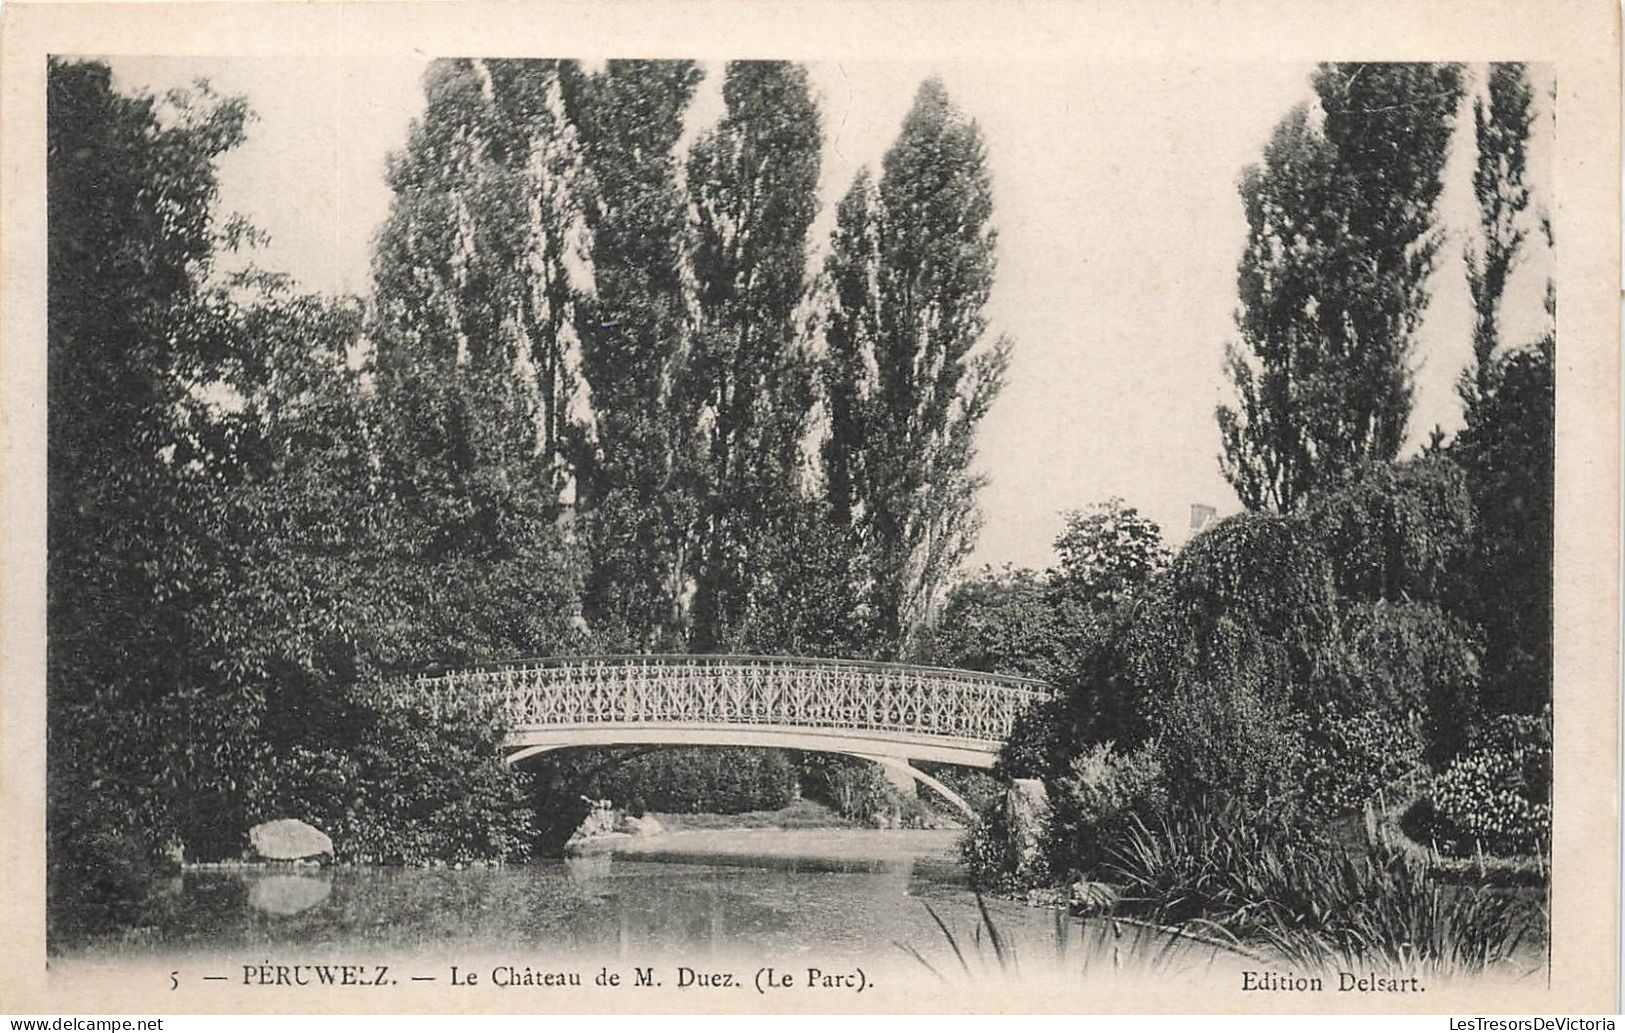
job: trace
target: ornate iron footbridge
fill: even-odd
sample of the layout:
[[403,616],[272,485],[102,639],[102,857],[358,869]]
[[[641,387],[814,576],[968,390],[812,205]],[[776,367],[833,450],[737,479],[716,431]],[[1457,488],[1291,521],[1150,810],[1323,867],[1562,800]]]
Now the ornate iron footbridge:
[[571,747],[645,744],[762,746],[847,754],[877,761],[899,786],[923,781],[966,812],[966,803],[936,779],[913,767],[913,760],[989,768],[1022,711],[1052,695],[1048,686],[1035,680],[960,670],[874,662],[783,657],[707,655],[619,655],[523,660],[420,675],[406,686],[411,695],[435,715],[455,707],[495,708],[508,727],[509,764],[542,752]]

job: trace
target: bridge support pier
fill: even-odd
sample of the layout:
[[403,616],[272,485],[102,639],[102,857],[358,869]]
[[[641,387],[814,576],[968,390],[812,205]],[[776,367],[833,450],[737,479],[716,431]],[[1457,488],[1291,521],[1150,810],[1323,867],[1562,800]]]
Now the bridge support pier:
[[905,794],[915,793],[917,784],[924,784],[936,792],[967,817],[974,818],[976,813],[964,799],[936,778],[914,767],[907,758],[873,755],[859,755],[880,765],[888,781]]

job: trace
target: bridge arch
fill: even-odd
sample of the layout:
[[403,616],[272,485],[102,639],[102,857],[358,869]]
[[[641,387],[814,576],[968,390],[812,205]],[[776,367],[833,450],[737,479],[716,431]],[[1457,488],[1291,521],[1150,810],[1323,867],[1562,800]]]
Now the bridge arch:
[[646,745],[692,746],[699,745],[730,746],[764,746],[813,752],[837,753],[876,763],[893,784],[906,792],[918,784],[927,786],[966,816],[974,816],[974,809],[957,793],[938,779],[915,766],[911,758],[873,753],[874,746],[837,748],[828,740],[800,740],[795,737],[784,739],[735,734],[727,730],[716,730],[712,733],[699,736],[686,734],[609,735],[600,737],[603,741],[584,743],[579,741],[534,743],[521,746],[509,740],[504,746],[517,748],[503,758],[503,763],[512,766],[534,756],[562,749],[593,745],[613,746]]
[[427,673],[412,680],[407,687],[415,700],[433,713],[469,707],[497,714],[509,730],[504,742],[508,763],[561,748],[618,745],[711,745],[772,747],[852,755],[876,761],[898,785],[927,784],[967,814],[967,804],[939,781],[913,766],[918,760],[990,769],[1021,712],[1051,695],[1044,682],[961,670],[876,662],[763,656],[687,655],[617,655],[534,659]]

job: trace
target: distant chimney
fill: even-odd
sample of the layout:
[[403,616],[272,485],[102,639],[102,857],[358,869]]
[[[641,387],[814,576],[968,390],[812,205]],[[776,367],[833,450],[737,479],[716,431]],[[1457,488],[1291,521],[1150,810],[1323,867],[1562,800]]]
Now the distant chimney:
[[1216,513],[1215,507],[1206,504],[1192,503],[1190,509],[1190,528],[1193,533],[1201,530],[1215,519]]

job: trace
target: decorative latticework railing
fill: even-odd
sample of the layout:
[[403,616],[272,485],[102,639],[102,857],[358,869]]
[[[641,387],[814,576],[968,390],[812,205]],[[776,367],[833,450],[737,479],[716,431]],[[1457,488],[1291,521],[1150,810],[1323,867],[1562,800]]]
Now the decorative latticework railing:
[[885,732],[950,739],[972,746],[997,750],[1024,709],[1050,696],[1049,686],[1034,680],[959,670],[873,662],[777,657],[706,655],[622,655],[548,658],[445,671],[419,676],[403,687],[437,714],[447,707],[495,707],[514,731],[614,726],[757,726]]

